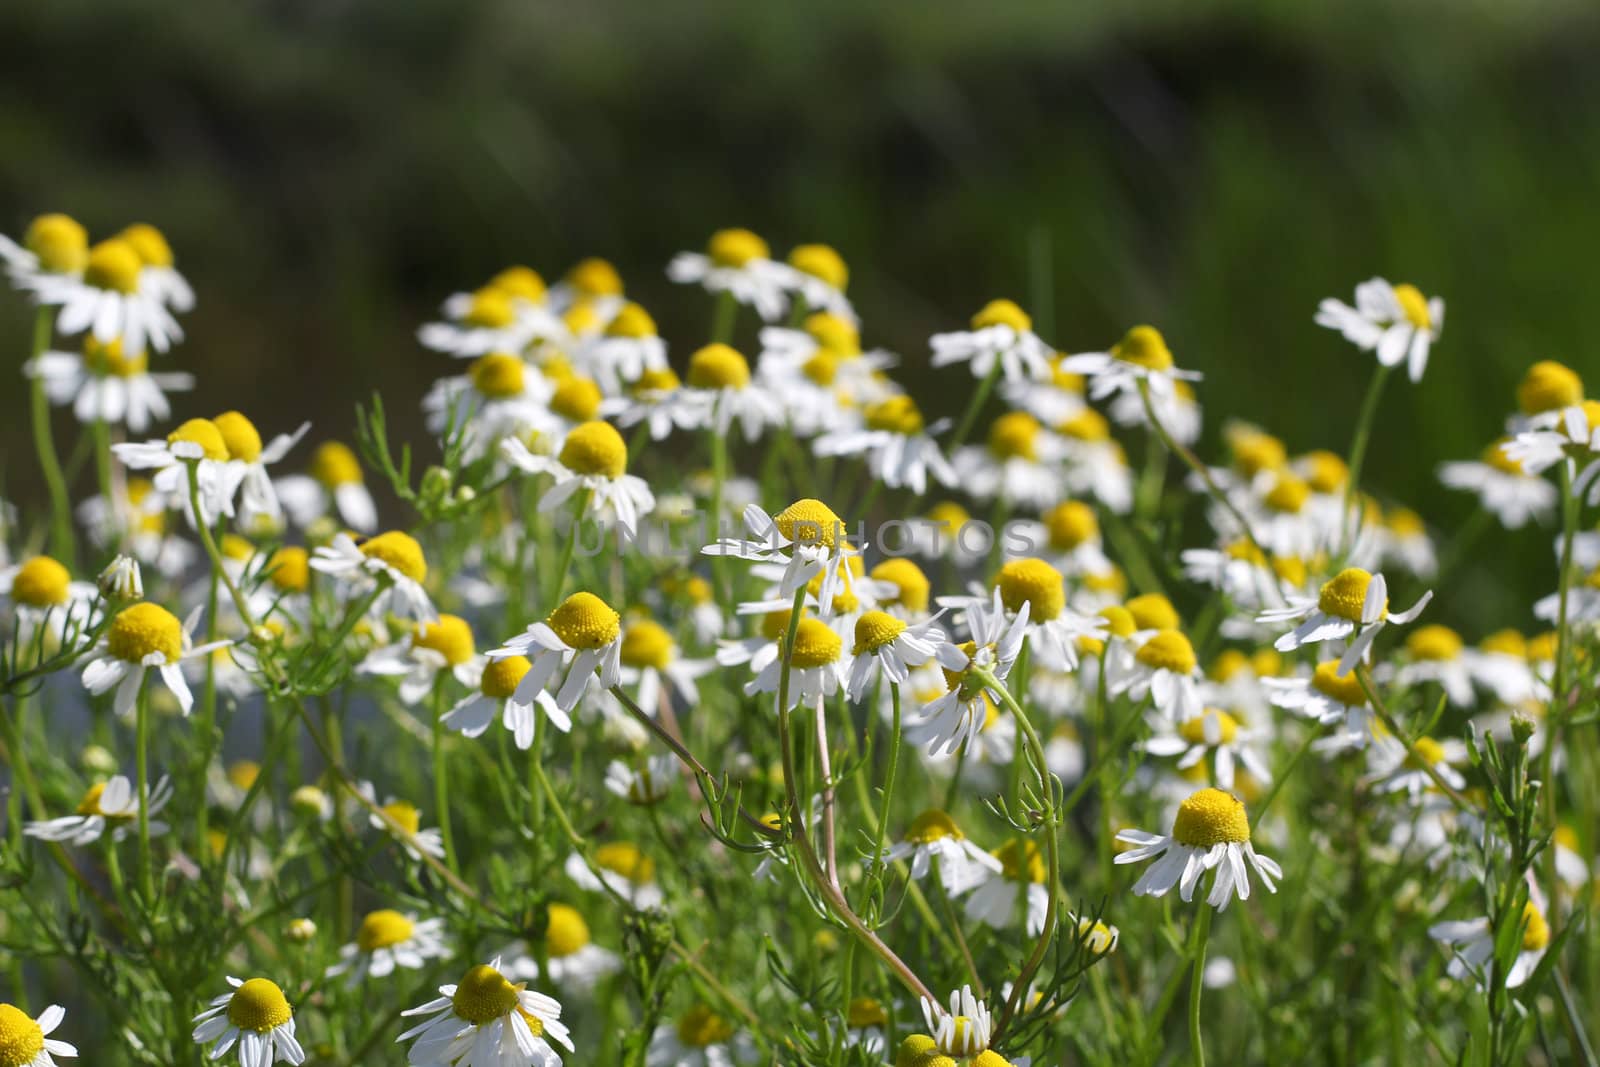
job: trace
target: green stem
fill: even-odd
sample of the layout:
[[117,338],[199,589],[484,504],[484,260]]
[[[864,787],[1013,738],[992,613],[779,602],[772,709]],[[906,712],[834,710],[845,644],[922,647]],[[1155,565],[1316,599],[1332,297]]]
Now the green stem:
[[977,417],[994,388],[1002,370],[1001,362],[997,357],[989,372],[981,381],[978,388],[973,394],[957,428],[945,447],[945,455],[952,455],[966,440],[975,424]]
[[[1559,465],[1559,478],[1562,501],[1562,530],[1558,580],[1557,645],[1550,700],[1546,713],[1546,737],[1540,760],[1541,797],[1547,827],[1553,831],[1558,823],[1556,787],[1553,778],[1553,752],[1560,746],[1562,729],[1569,704],[1567,691],[1568,670],[1571,648],[1569,612],[1573,544],[1579,516],[1579,502],[1572,492],[1570,463],[1564,460]],[[1550,911],[1557,912],[1560,883],[1555,870],[1555,847],[1544,849],[1544,879],[1550,893]]]
[[209,525],[205,521],[200,506],[200,493],[198,477],[198,459],[186,463],[188,471],[189,500],[196,527],[208,556],[214,577],[225,585],[240,617],[247,629],[253,632],[256,624],[246,599],[224,566],[222,556]]
[[593,491],[585,488],[578,496],[573,525],[564,543],[560,563],[554,577],[555,584],[554,593],[550,600],[550,604],[559,604],[565,594],[567,581],[577,541],[580,535],[584,515],[588,507]]
[[141,679],[136,698],[136,781],[139,883],[146,907],[153,907],[155,897],[150,855],[148,766],[149,718],[148,679]]
[[890,682],[892,717],[888,763],[886,771],[881,804],[879,822],[872,855],[872,869],[876,870],[882,862],[901,745],[901,700],[898,683]]
[[[46,482],[51,504],[50,542],[52,555],[69,568],[74,560],[74,548],[70,506],[66,483],[51,431],[49,405],[42,376],[34,373],[31,382],[31,416],[34,441],[40,467]],[[32,360],[35,364],[49,346],[53,333],[53,307],[41,306],[36,313],[32,347]]]
[[1255,817],[1252,821],[1252,829],[1259,826],[1276,797],[1301,760],[1311,748],[1320,731],[1314,724],[1283,770],[1276,776],[1266,795],[1256,807]]
[[733,337],[738,314],[739,306],[732,292],[725,290],[718,293],[714,306],[711,334],[711,343],[730,344]]
[[1341,513],[1341,529],[1342,551],[1347,548],[1354,533],[1350,521],[1351,506],[1356,497],[1372,424],[1380,396],[1393,367],[1380,365],[1371,378],[1359,412],[1348,462],[1348,477]]
[[435,803],[445,851],[445,862],[453,874],[459,871],[458,859],[454,843],[450,814],[449,793],[444,743],[446,728],[443,720],[446,713],[444,682],[446,672],[441,671],[434,683],[432,695],[433,712],[432,731],[432,751]]
[[[205,678],[196,731],[196,736],[200,749],[200,781],[202,789],[211,765],[215,736],[217,691],[215,658],[207,653]],[[207,613],[207,643],[217,639],[217,617],[219,601],[219,568],[213,567],[210,574]],[[196,855],[203,858],[211,855],[208,844],[209,804],[199,802],[196,806]]]
[[1205,1060],[1200,1021],[1200,1012],[1206,951],[1213,908],[1203,903],[1195,922],[1192,975],[1189,996],[1188,1025],[1193,1067],[1204,1067]]

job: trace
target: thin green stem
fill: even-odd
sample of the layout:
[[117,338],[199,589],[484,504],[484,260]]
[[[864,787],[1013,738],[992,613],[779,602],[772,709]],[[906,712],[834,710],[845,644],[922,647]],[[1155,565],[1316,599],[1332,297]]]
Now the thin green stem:
[[730,344],[733,338],[739,310],[739,304],[731,291],[723,290],[717,294],[714,306],[710,343]]
[[1194,1067],[1204,1067],[1205,1059],[1200,1020],[1200,1009],[1204,982],[1203,978],[1207,945],[1213,909],[1208,905],[1202,904],[1195,922],[1192,974],[1189,993],[1188,1026],[1191,1051],[1191,1061]]
[[[1550,699],[1545,716],[1546,737],[1540,760],[1541,799],[1547,827],[1553,831],[1558,824],[1557,791],[1553,777],[1553,753],[1559,747],[1569,702],[1567,690],[1571,642],[1569,614],[1573,546],[1579,515],[1579,502],[1572,489],[1570,461],[1559,463],[1562,519],[1558,581],[1557,645]],[[1556,875],[1554,847],[1548,847],[1543,858],[1544,880],[1550,892],[1550,910],[1558,913],[1560,882]]]
[[1002,371],[1001,361],[997,357],[988,374],[981,380],[977,390],[973,393],[968,405],[954,433],[946,444],[945,451],[947,455],[953,454],[967,439],[975,424],[977,418],[994,388]]
[[[52,555],[65,565],[70,566],[74,558],[74,546],[69,497],[61,464],[54,445],[50,422],[50,410],[42,376],[35,372],[31,377],[31,417],[35,448],[42,473],[45,479],[51,504],[50,542]],[[37,372],[37,361],[48,348],[53,334],[53,307],[41,305],[36,312],[32,346],[33,369]]]
[[150,854],[148,752],[150,723],[149,714],[148,680],[142,677],[136,697],[136,780],[138,851],[138,872],[140,888],[146,907],[153,907],[155,897]]
[[442,670],[434,682],[432,693],[433,715],[431,737],[431,749],[433,768],[435,805],[445,851],[445,863],[454,874],[460,870],[453,838],[445,748],[445,700],[444,679],[449,675]]
[[1352,505],[1356,498],[1372,425],[1380,396],[1393,368],[1389,366],[1380,365],[1371,378],[1360,409],[1348,460],[1348,476],[1341,512],[1341,554],[1347,548],[1354,533],[1350,519]]
[[224,566],[220,550],[200,506],[200,491],[198,471],[199,459],[187,462],[189,501],[196,527],[208,556],[215,577],[225,585],[240,617],[248,630],[254,631],[256,623],[248,602]]
[[883,789],[878,826],[872,856],[872,868],[876,870],[882,862],[901,746],[901,698],[898,683],[890,682],[892,714],[888,762]]

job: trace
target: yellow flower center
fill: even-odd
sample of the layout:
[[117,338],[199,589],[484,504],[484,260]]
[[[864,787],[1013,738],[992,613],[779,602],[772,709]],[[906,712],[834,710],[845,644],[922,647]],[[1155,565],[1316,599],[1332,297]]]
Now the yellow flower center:
[[1057,432],[1066,437],[1085,442],[1102,442],[1110,439],[1110,425],[1104,416],[1094,409],[1086,407],[1074,416],[1056,427]]
[[750,366],[742,354],[726,344],[714,343],[699,349],[691,356],[688,369],[687,382],[690,387],[711,390],[729,389],[742,390],[750,383]]
[[1517,406],[1524,415],[1533,415],[1556,410],[1579,403],[1583,399],[1584,387],[1580,376],[1562,363],[1547,360],[1533,363],[1516,389]]
[[1216,721],[1219,726],[1219,744],[1231,744],[1235,739],[1239,726],[1238,720],[1227,712],[1217,708],[1207,708],[1203,715],[1185,721],[1179,725],[1178,730],[1181,737],[1191,745],[1208,744],[1205,732],[1208,721]]
[[148,223],[135,223],[125,228],[118,236],[132,247],[144,265],[163,268],[171,267],[174,263],[174,255],[168,242],[160,230]]
[[493,277],[489,283],[488,288],[499,290],[513,297],[534,303],[542,302],[546,294],[546,287],[542,276],[536,271],[524,265],[513,265],[502,270]]
[[804,320],[804,330],[821,348],[840,358],[850,358],[860,354],[859,329],[847,319],[829,312],[814,312]]
[[787,260],[789,265],[803,273],[819,279],[841,292],[847,288],[849,274],[847,265],[840,254],[831,246],[824,244],[804,244],[795,247],[790,253]]
[[1348,466],[1342,458],[1333,452],[1325,450],[1315,450],[1304,456],[1307,470],[1306,479],[1312,490],[1319,494],[1330,494],[1342,489],[1348,478]]
[[182,654],[183,631],[179,620],[170,612],[158,605],[148,602],[141,602],[124,609],[114,617],[107,633],[107,647],[112,656],[130,663],[141,663],[149,654],[159,652],[168,664],[176,662]]
[[1051,547],[1059,551],[1069,551],[1087,543],[1098,541],[1099,531],[1097,518],[1092,507],[1080,501],[1066,501],[1047,511],[1042,518],[1048,533]]
[[896,1054],[895,1067],[928,1067],[927,1057],[939,1055],[936,1043],[932,1037],[920,1034],[913,1034],[905,1038]]
[[480,692],[489,698],[502,700],[512,696],[523,677],[531,667],[530,661],[522,656],[513,656],[490,661],[486,664],[480,680]]
[[226,441],[218,426],[209,419],[196,418],[185,421],[165,438],[170,446],[181,442],[198,445],[202,450],[204,459],[220,462],[226,461],[229,457]]
[[363,479],[359,462],[353,450],[339,441],[327,441],[319,445],[312,454],[309,469],[311,476],[326,489],[332,490],[347,484],[361,484]]
[[475,391],[483,396],[494,399],[501,399],[519,396],[524,392],[526,365],[519,357],[503,352],[492,352],[476,359],[469,367],[468,376]]
[[703,1004],[699,1004],[690,1009],[679,1021],[676,1028],[680,1043],[691,1048],[703,1048],[728,1041],[734,1035],[734,1028],[728,1021]]
[[632,384],[631,389],[636,395],[650,392],[668,392],[678,389],[682,383],[677,374],[669,368],[656,369],[658,370],[647,369],[643,371],[638,379]]
[[604,647],[616,640],[620,633],[620,615],[601,599],[590,592],[577,592],[568,597],[547,619],[547,624],[565,644],[574,649],[596,649]]
[[952,534],[960,530],[970,519],[969,513],[958,503],[951,501],[943,501],[934,505],[926,514],[926,518],[943,532]]
[[1031,330],[1032,322],[1031,317],[1016,303],[1007,299],[996,299],[989,302],[970,318],[972,329],[981,330],[990,327],[1002,325],[1009,327],[1018,333],[1024,333]]
[[598,846],[595,851],[595,861],[598,866],[621,876],[637,886],[654,882],[655,865],[653,859],[643,855],[637,847],[627,842],[610,842]]
[[1251,428],[1234,428],[1227,436],[1234,464],[1246,477],[1252,477],[1263,471],[1276,470],[1284,466],[1287,461],[1287,451],[1282,441],[1270,434]]
[[801,373],[814,384],[823,387],[832,386],[837,376],[839,358],[837,354],[825,348],[818,350],[801,365]]
[[1419,628],[1410,634],[1406,641],[1406,649],[1415,660],[1446,661],[1458,659],[1463,649],[1463,641],[1455,631],[1443,625],[1431,624]]
[[550,407],[553,412],[572,422],[586,422],[596,419],[602,399],[602,390],[592,379],[576,375],[570,375],[560,380],[551,398]]
[[568,331],[576,336],[589,336],[601,328],[600,313],[592,300],[584,299],[575,303],[563,313],[562,320]]
[[44,1036],[41,1027],[33,1018],[11,1004],[0,1004],[0,1067],[29,1067],[44,1049]]
[[148,353],[143,351],[130,354],[125,353],[120,337],[104,344],[91,334],[86,335],[83,344],[83,355],[85,366],[93,373],[106,377],[132,378],[145,374],[148,369]]
[[652,316],[639,304],[630,302],[621,307],[607,326],[605,331],[606,335],[612,337],[638,339],[658,336],[658,328]]
[[1125,607],[1117,605],[1110,605],[1100,610],[1099,616],[1106,621],[1106,627],[1113,636],[1126,639],[1140,628],[1131,612]]
[[620,651],[621,662],[627,666],[639,668],[653,667],[659,670],[666,668],[673,659],[674,643],[671,635],[661,624],[649,619],[641,619],[630,624],[625,633]]
[[895,585],[897,592],[889,603],[897,604],[912,613],[920,613],[926,610],[929,600],[931,585],[925,574],[914,562],[903,557],[895,557],[883,561],[871,569],[870,576],[873,580]]
[[1168,629],[1159,632],[1147,640],[1135,654],[1138,662],[1154,669],[1165,669],[1185,676],[1194,670],[1197,662],[1192,645],[1187,637],[1178,630]]
[[1026,412],[1016,411],[1001,416],[992,423],[988,437],[988,448],[992,455],[1001,460],[1016,458],[1034,461],[1037,457],[1036,443],[1041,428],[1038,420]]
[[1280,475],[1264,499],[1265,504],[1272,510],[1287,514],[1296,514],[1300,512],[1309,497],[1312,488],[1306,482],[1295,476],[1286,473]]
[[471,659],[474,653],[474,637],[469,624],[459,616],[441,613],[437,621],[417,623],[413,635],[413,647],[429,649],[440,654],[451,667],[464,663]]
[[1046,880],[1046,866],[1038,845],[1029,838],[1020,843],[1012,838],[991,853],[1001,862],[1003,876],[1009,880],[1042,883]]
[[1426,299],[1417,287],[1409,283],[1401,283],[1393,287],[1393,292],[1405,318],[1410,324],[1419,329],[1429,329],[1431,320]]
[[220,433],[227,448],[229,458],[254,464],[262,452],[262,441],[257,429],[247,417],[237,411],[227,411],[211,420]]
[[1086,918],[1079,921],[1078,928],[1080,936],[1091,950],[1097,954],[1105,954],[1113,947],[1115,935],[1110,927],[1102,921],[1092,921]]
[[1527,657],[1528,645],[1527,639],[1519,632],[1514,629],[1502,629],[1483,638],[1479,643],[1479,648],[1485,652],[1498,653],[1523,658]]
[[1065,606],[1065,588],[1063,574],[1041,559],[1030,558],[1009,561],[1001,569],[995,583],[1000,592],[1002,601],[1008,610],[1018,613],[1025,603],[1030,607],[1030,621],[1044,622],[1058,618]]
[[303,592],[308,588],[310,575],[309,558],[306,548],[298,546],[286,546],[275,551],[269,559],[267,566],[271,582],[280,590],[287,592]]
[[[95,816],[115,820],[127,820],[135,817],[125,812],[112,814],[105,812],[99,804],[106,787],[107,782],[96,782],[89,787],[76,810],[77,814],[83,816]],[[4,1061],[0,1058],[0,1067],[3,1067]]]
[[261,768],[258,763],[248,760],[237,760],[227,766],[225,773],[230,784],[242,791],[247,791],[254,785],[259,776]]
[[1051,376],[1051,384],[1056,388],[1070,393],[1083,394],[1085,382],[1082,375],[1062,370],[1062,363],[1065,358],[1063,354],[1057,353],[1050,358]]
[[75,274],[85,269],[88,258],[88,242],[87,233],[83,226],[67,215],[56,213],[39,216],[32,221],[24,237],[24,246],[38,258],[41,268],[47,272]]
[[870,997],[856,997],[851,1000],[847,1007],[846,1018],[848,1027],[852,1029],[863,1029],[869,1027],[887,1027],[888,1017],[885,1008],[877,999]]
[[138,254],[130,243],[124,240],[113,238],[100,242],[89,249],[84,275],[85,282],[97,288],[127,294],[137,293],[139,276],[143,265]]
[[740,268],[753,260],[770,258],[769,247],[763,239],[749,230],[740,228],[717,230],[708,241],[708,255],[717,267]]
[[230,999],[226,1014],[230,1023],[242,1030],[265,1033],[289,1022],[292,1012],[283,992],[278,985],[267,979],[255,978],[247,981],[235,990]]
[[1314,671],[1311,682],[1312,686],[1321,693],[1347,706],[1362,707],[1367,703],[1366,696],[1353,669],[1342,676],[1338,674],[1339,664],[1337,660],[1330,660],[1318,664]]
[[470,969],[462,978],[452,998],[452,1008],[455,1015],[471,1024],[480,1026],[506,1016],[518,1009],[521,986],[514,985],[492,966],[481,964]]
[[626,472],[627,446],[620,434],[613,426],[603,421],[590,421],[577,426],[568,433],[559,454],[561,464],[578,475],[599,476],[615,480]]
[[[1359,568],[1347,568],[1323,585],[1319,595],[1318,606],[1323,613],[1351,621],[1360,623],[1368,587],[1372,578],[1370,573]],[[1387,599],[1383,607],[1383,613],[1387,611]]]
[[1539,951],[1547,948],[1550,938],[1550,930],[1546,919],[1538,907],[1530,901],[1525,903],[1523,914],[1523,930],[1522,947],[1524,951]]
[[222,538],[219,545],[219,551],[224,558],[241,563],[249,561],[254,555],[254,547],[249,540],[239,535],[231,533],[225,533]]
[[1208,678],[1219,683],[1226,683],[1250,666],[1250,658],[1238,649],[1226,649],[1219,653],[1207,672]]
[[816,668],[837,662],[842,650],[842,639],[827,624],[816,618],[805,618],[800,620],[796,630],[792,652],[788,660],[796,668]]
[[546,948],[550,957],[559,958],[575,954],[591,943],[591,932],[581,914],[572,906],[553,902],[548,907],[548,920],[545,935]]
[[1134,620],[1137,629],[1173,630],[1178,629],[1181,624],[1180,616],[1168,598],[1161,593],[1149,593],[1131,598],[1124,606]]
[[923,812],[914,819],[904,835],[904,841],[916,844],[928,844],[945,839],[962,840],[966,837],[949,814],[939,809],[931,809]]
[[859,617],[855,626],[855,642],[852,652],[856,655],[869,651],[874,651],[888,645],[906,629],[906,624],[898,618],[881,611],[867,611]]
[[[969,1039],[973,1034],[974,1023],[968,1016],[953,1016],[954,1027],[947,1045],[941,1049],[942,1052],[953,1055],[964,1055],[968,1047]],[[930,1060],[922,1061],[930,1067],[943,1067],[944,1056]],[[966,1067],[966,1065],[952,1065],[952,1067]]]
[[864,412],[866,424],[870,429],[887,431],[905,436],[911,436],[921,433],[925,427],[924,418],[914,400],[908,396],[901,395],[888,398],[880,402],[868,405]]
[[1511,439],[1507,437],[1500,437],[1490,444],[1483,452],[1481,459],[1483,463],[1500,472],[1513,475],[1521,475],[1525,474],[1520,464],[1505,453],[1504,447]]
[[606,297],[622,295],[624,289],[623,281],[613,264],[604,258],[588,257],[576,264],[566,275],[566,282],[581,294],[591,297]]
[[1175,818],[1171,836],[1181,844],[1199,848],[1208,848],[1224,842],[1244,843],[1250,841],[1250,829],[1244,803],[1237,797],[1216,788],[1207,788],[1196,792],[1183,801]]
[[1406,766],[1417,769],[1429,766],[1437,766],[1445,761],[1445,753],[1442,745],[1431,737],[1423,736],[1417,738],[1412,742],[1405,761]]
[[499,329],[509,326],[515,319],[515,312],[512,302],[512,294],[500,288],[490,286],[474,291],[469,305],[461,320],[469,326],[491,329]]
[[12,579],[11,597],[17,602],[34,607],[46,608],[66,603],[69,594],[70,572],[60,563],[49,556],[37,556],[28,560],[18,568]]
[[1554,660],[1558,646],[1558,634],[1554,631],[1547,632],[1529,637],[1526,642],[1525,655],[1530,662],[1541,663],[1546,663]]
[[1425,533],[1425,525],[1420,515],[1409,508],[1396,508],[1384,517],[1384,522],[1391,532],[1403,537],[1415,537]]
[[389,531],[363,540],[358,547],[365,557],[377,559],[408,579],[420,583],[426,578],[427,564],[422,548],[416,540],[402,531]]
[[1113,357],[1124,362],[1135,364],[1148,370],[1163,371],[1170,369],[1175,362],[1161,333],[1153,327],[1146,325],[1132,327],[1109,352]]
[[407,836],[415,836],[420,828],[420,812],[415,806],[404,800],[396,800],[382,806],[380,811]]
[[794,502],[774,516],[774,522],[780,534],[792,543],[809,546],[825,546],[831,549],[837,547],[843,530],[843,521],[825,504],[813,498],[804,498]]
[[364,953],[370,953],[378,949],[391,947],[408,941],[412,936],[415,925],[407,916],[390,909],[382,909],[367,914],[361,922],[356,938],[357,947]]

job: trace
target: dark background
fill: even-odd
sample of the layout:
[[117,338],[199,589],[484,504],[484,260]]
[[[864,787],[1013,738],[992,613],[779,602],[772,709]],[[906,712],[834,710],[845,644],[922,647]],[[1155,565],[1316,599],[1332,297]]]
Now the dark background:
[[[751,226],[782,251],[800,241],[827,240],[846,254],[868,339],[921,361],[928,333],[958,325],[990,296],[1013,295],[1032,305],[1045,335],[1069,351],[1103,347],[1137,320],[1161,326],[1183,365],[1206,371],[1207,448],[1226,414],[1262,421],[1296,448],[1345,449],[1373,360],[1310,322],[1317,301],[1376,273],[1447,298],[1447,326],[1422,387],[1391,383],[1369,458],[1369,485],[1417,505],[1445,538],[1472,506],[1433,479],[1438,460],[1476,455],[1497,431],[1521,371],[1536,358],[1560,358],[1595,377],[1592,283],[1600,240],[1596,8],[1576,3],[1190,3],[890,4],[416,2],[137,3],[126,0],[38,0],[0,5],[0,227],[15,236],[42,210],[69,211],[100,237],[137,218],[163,227],[201,299],[171,363],[199,374],[200,389],[180,415],[241,406],[269,431],[312,418],[318,435],[350,435],[353,403],[377,386],[407,428],[428,381],[456,369],[412,340],[439,298],[515,260],[555,277],[586,253],[612,257],[682,357],[705,336],[707,303],[663,279],[666,260],[722,225]],[[1545,534],[1494,535],[1439,608],[1473,636],[1510,620],[1531,629],[1527,603],[1555,583]],[[0,431],[8,495],[38,506],[22,391],[10,388]],[[953,370],[912,382],[931,409],[958,410],[971,383]],[[0,300],[0,345],[20,362],[29,335],[25,308]]]

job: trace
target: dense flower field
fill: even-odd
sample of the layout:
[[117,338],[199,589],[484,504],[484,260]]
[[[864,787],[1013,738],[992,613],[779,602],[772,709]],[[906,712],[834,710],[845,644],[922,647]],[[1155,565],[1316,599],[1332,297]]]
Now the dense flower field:
[[[1600,535],[1583,524],[1600,499],[1600,406],[1566,365],[1534,362],[1503,415],[1485,417],[1481,457],[1441,463],[1439,479],[1479,501],[1473,525],[1454,531],[1360,489],[1364,462],[1418,444],[1379,417],[1385,388],[1421,388],[1444,325],[1444,301],[1375,277],[1314,310],[1371,385],[1346,441],[1296,454],[1270,428],[1222,420],[1218,456],[1198,456],[1206,382],[1152,325],[1115,339],[1042,338],[1017,302],[995,298],[916,356],[917,391],[965,395],[959,420],[925,420],[897,355],[871,346],[834,249],[801,244],[780,261],[755,233],[725,229],[666,268],[710,319],[708,335],[667,342],[607,261],[582,261],[553,284],[523,265],[449,297],[416,337],[448,373],[420,398],[431,440],[394,441],[376,396],[342,436],[186,406],[182,317],[197,299],[161,232],[141,223],[98,241],[59,213],[0,243],[14,297],[36,306],[36,328],[11,411],[32,421],[37,455],[6,457],[9,476],[36,462],[49,507],[0,510],[1,739],[9,771],[0,880],[0,1064],[318,1064],[985,1067],[1182,1062],[1592,1063],[1594,862],[1597,805],[1593,638],[1600,618]],[[1429,608],[1484,526],[1551,527],[1550,593],[1516,617],[1445,626]],[[50,408],[65,407],[83,431],[64,449]]]

